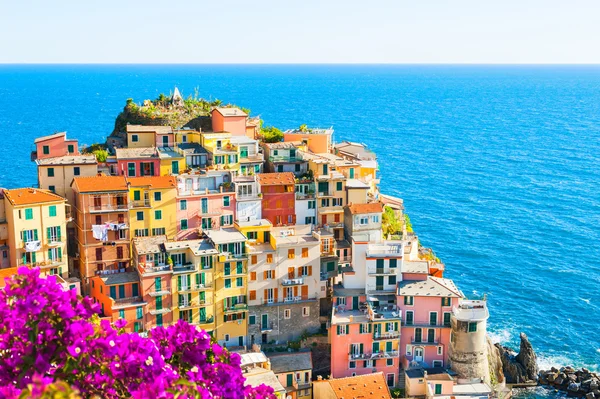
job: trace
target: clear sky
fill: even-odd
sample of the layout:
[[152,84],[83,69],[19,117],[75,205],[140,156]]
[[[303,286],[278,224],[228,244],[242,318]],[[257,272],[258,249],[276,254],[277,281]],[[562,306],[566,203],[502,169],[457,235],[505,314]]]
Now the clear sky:
[[211,1],[199,0],[101,0],[0,0],[0,63],[600,63],[600,0],[305,0],[215,0]]

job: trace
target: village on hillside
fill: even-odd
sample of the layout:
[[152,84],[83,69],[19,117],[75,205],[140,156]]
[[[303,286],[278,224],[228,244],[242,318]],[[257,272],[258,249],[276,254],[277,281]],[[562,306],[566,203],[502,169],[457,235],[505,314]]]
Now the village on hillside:
[[[260,120],[239,107],[201,103],[207,113],[186,126],[145,123],[155,119],[149,110],[143,124],[119,123],[105,145],[84,149],[64,132],[36,138],[31,158],[37,165],[38,186],[0,190],[0,286],[22,266],[39,267],[44,274],[55,275],[66,289],[72,289],[100,304],[103,318],[126,321],[125,331],[145,334],[155,326],[166,326],[183,320],[209,332],[219,344],[239,353],[248,385],[269,384],[279,397],[288,399],[426,397],[488,398],[496,381],[489,358],[486,325],[489,316],[485,299],[468,299],[452,280],[444,277],[445,267],[430,249],[422,248],[405,215],[402,199],[381,193],[377,155],[361,143],[333,140],[333,128],[264,129]],[[189,105],[176,88],[172,96],[160,98],[161,106],[182,114]],[[128,107],[153,109],[154,102],[140,107],[128,102]]]

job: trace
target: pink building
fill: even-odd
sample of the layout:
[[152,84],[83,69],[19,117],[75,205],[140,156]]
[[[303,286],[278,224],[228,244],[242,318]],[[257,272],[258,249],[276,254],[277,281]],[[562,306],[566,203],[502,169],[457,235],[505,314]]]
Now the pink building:
[[215,171],[204,175],[185,174],[179,175],[177,179],[178,183],[177,187],[178,191],[176,209],[176,217],[178,221],[177,240],[199,238],[201,231],[233,226],[235,205],[235,196],[229,172]]
[[458,305],[459,299],[463,296],[461,292],[454,284],[453,280],[429,276],[425,262],[410,262],[406,261],[403,268],[402,281],[398,284],[397,295],[397,304],[403,319],[400,343],[401,359],[404,368],[421,368],[444,367],[448,366],[448,352],[450,341],[452,306]]
[[398,344],[401,333],[400,326],[400,319],[396,306],[386,304],[382,301],[367,299],[363,289],[356,289],[334,288],[334,304],[329,332],[329,338],[331,345],[331,374],[333,378],[339,378],[383,372],[388,386],[393,388],[399,383],[398,374],[400,366],[400,361]]
[[31,155],[33,160],[65,156],[66,155],[79,155],[78,144],[78,140],[68,140],[66,137],[66,132],[62,132],[38,138],[34,142],[36,149]]
[[247,114],[240,109],[231,107],[232,108],[216,108],[211,111],[212,125],[213,132],[228,132],[235,136],[246,136],[246,130]]
[[160,160],[158,150],[154,147],[142,147],[138,148],[116,148],[117,170],[119,175],[130,177],[157,176],[160,176]]

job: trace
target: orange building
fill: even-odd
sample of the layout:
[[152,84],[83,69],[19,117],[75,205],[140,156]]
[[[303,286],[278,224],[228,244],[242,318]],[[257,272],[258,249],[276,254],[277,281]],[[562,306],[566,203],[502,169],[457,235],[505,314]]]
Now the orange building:
[[246,122],[248,117],[247,114],[238,108],[231,107],[219,108],[214,108],[211,112],[213,132],[228,132],[235,136],[246,136]]
[[74,270],[82,282],[82,288],[87,294],[88,290],[88,279],[100,272],[108,271],[113,272],[126,272],[130,264],[130,242],[128,208],[128,185],[124,176],[99,176],[75,178],[72,184],[75,201],[74,205],[75,239],[77,247],[74,259]]
[[329,153],[332,147],[333,133],[333,128],[325,129],[308,129],[303,130],[298,129],[285,131],[283,135],[284,137],[284,142],[301,142],[306,145],[309,151],[315,153]]
[[127,321],[125,328],[126,332],[139,332],[143,330],[144,307],[146,304],[140,294],[140,286],[139,277],[136,272],[126,272],[124,273],[101,274],[95,276],[90,279],[90,295],[96,303],[100,304],[103,316],[110,318],[113,322],[119,319],[123,319]]
[[294,225],[296,222],[295,199],[295,178],[293,173],[288,172],[282,173],[262,173],[257,175],[262,194],[262,215],[264,219],[268,219],[274,226]]

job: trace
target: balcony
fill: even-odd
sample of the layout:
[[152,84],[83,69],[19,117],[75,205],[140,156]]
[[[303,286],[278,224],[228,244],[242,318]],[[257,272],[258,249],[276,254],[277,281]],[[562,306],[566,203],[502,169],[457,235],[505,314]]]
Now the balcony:
[[135,306],[144,303],[143,298],[139,296],[136,296],[132,297],[123,297],[125,298],[112,299],[112,303],[113,303],[112,307],[115,308],[119,308],[131,306]]
[[25,266],[45,268],[54,267],[60,266],[65,264],[67,258],[66,257],[62,257],[60,258],[55,258],[44,261],[34,262],[23,262],[19,257],[17,264],[19,266]]
[[47,240],[47,246],[52,247],[54,247],[59,246],[63,244],[61,236],[49,236]]
[[293,297],[288,297],[284,298],[284,303],[296,303],[313,301],[316,299],[314,298],[310,298],[307,296],[297,296]]
[[367,285],[366,288],[368,294],[384,294],[395,293],[396,291],[396,286],[392,286],[378,285]]
[[152,315],[164,314],[169,313],[172,311],[171,308],[161,308],[159,309],[155,308],[151,308],[150,310],[149,308],[149,313]]
[[156,289],[156,287],[153,287],[152,291],[151,291],[147,294],[153,297],[166,295],[170,295],[172,293],[171,292],[170,288],[164,287],[159,287],[159,289]]
[[399,268],[378,268],[370,267],[372,268],[368,268],[368,274],[371,275],[395,275],[399,272]]
[[361,360],[384,359],[395,358],[399,357],[399,351],[380,351],[382,352],[368,353],[349,353],[349,357],[351,361],[357,360]]
[[281,284],[284,286],[290,286],[303,285],[304,283],[304,279],[302,278],[283,278],[285,279],[281,279]]
[[396,339],[400,337],[400,331],[387,331],[389,332],[385,332],[381,333],[377,332],[373,334],[373,339],[376,340],[383,340]]
[[425,345],[425,346],[429,345],[438,346],[439,344],[439,340],[437,337],[431,340],[429,339],[423,339],[426,337],[411,337],[411,344],[416,345]]
[[272,162],[303,162],[302,156],[299,154],[295,156],[283,155],[277,155],[269,156],[269,161]]
[[182,286],[178,288],[178,292],[191,292],[200,291],[208,289],[211,289],[213,286],[213,282],[207,282],[209,283],[199,284],[192,284],[189,286]]
[[221,252],[219,255],[219,262],[225,262],[233,260],[242,260],[247,258],[247,255],[243,253],[237,253],[225,252]]
[[264,155],[261,153],[256,153],[258,154],[248,155],[244,157],[240,156],[239,159],[239,163],[253,163],[264,162]]
[[150,207],[150,201],[149,199],[145,199],[143,200],[136,200],[130,201],[130,204],[131,208],[143,208]]
[[315,193],[313,192],[304,193],[296,192],[296,200],[301,200],[314,199],[315,197]]
[[274,322],[270,321],[272,322],[268,322],[265,324],[261,323],[260,326],[261,332],[268,332],[273,330],[274,328]]
[[333,196],[333,192],[328,191],[326,192],[318,192],[317,195],[318,198],[331,197]]
[[193,263],[187,263],[183,264],[174,264],[173,267],[173,271],[174,273],[183,272],[192,272],[196,270],[196,265]]
[[367,251],[367,257],[403,257],[403,244],[399,242],[397,243],[373,244],[369,245]]
[[115,204],[108,204],[94,205],[90,205],[88,208],[90,213],[113,212],[124,211],[128,211],[129,207],[127,203],[117,204],[119,203]]
[[205,319],[201,319],[197,322],[192,323],[192,324],[200,326],[207,326],[205,325],[214,323],[214,318],[212,315]]
[[165,264],[146,263],[145,265],[141,265],[141,266],[143,273],[152,273],[169,272],[171,269],[170,265],[166,264]]
[[244,303],[238,303],[238,304],[227,306],[224,305],[224,312],[231,312],[244,311],[248,310],[248,305]]
[[183,301],[178,303],[178,309],[181,310],[186,310],[210,305],[212,304],[210,300],[193,300],[191,301]]

